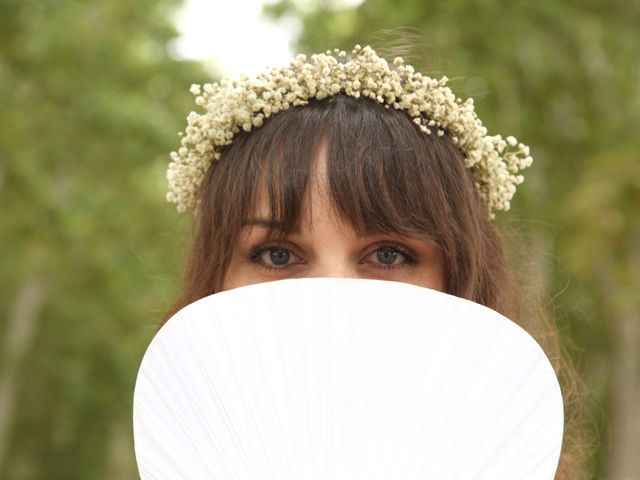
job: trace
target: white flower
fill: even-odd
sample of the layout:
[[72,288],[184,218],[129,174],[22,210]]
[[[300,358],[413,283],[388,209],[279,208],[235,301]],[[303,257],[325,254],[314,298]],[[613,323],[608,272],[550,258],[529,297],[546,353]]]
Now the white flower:
[[296,56],[287,67],[263,72],[253,79],[243,75],[236,80],[224,78],[218,83],[190,86],[190,92],[196,96],[195,104],[203,109],[203,113],[190,112],[184,134],[180,131],[181,147],[172,153],[167,175],[169,190],[166,196],[167,201],[177,204],[178,211],[183,212],[195,206],[195,193],[211,163],[221,158],[220,148],[231,143],[235,134],[262,126],[264,119],[284,109],[307,104],[310,98],[321,99],[341,93],[357,98],[371,98],[390,108],[405,110],[424,134],[431,134],[431,127],[437,127],[437,136],[449,135],[453,143],[464,153],[466,166],[472,168],[476,185],[492,217],[494,210],[509,210],[512,196],[524,177],[518,172],[532,164],[529,147],[517,141],[514,136],[487,136],[487,130],[474,112],[474,99],[458,99],[446,85],[449,79],[445,76],[435,79],[416,71],[400,57],[395,57],[391,65],[370,47],[355,45],[348,59],[346,52],[336,49],[308,57],[302,54]]

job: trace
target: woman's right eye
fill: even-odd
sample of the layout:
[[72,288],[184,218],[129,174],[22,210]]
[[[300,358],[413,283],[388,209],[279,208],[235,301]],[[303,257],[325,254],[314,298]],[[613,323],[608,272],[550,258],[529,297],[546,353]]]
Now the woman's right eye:
[[257,263],[261,266],[270,270],[279,270],[296,263],[300,263],[298,256],[294,254],[291,250],[280,246],[270,245],[260,246],[252,250],[248,256],[250,260]]

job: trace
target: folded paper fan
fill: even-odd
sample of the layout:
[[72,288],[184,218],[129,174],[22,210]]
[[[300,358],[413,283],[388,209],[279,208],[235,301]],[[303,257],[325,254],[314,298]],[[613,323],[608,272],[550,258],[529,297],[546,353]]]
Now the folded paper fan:
[[536,341],[518,325],[487,307],[434,290],[398,282],[358,279],[308,278],[276,281],[242,287],[205,297],[183,308],[160,329],[148,347],[139,370],[134,393],[133,426],[136,457],[141,479],[290,480],[342,480],[553,479],[557,468],[563,435],[563,406],[560,388],[551,364]]

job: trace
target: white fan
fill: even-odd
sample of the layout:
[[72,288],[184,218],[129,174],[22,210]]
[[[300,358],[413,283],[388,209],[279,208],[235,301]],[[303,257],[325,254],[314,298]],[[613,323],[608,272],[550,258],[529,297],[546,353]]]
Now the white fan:
[[238,288],[205,297],[183,308],[160,329],[144,354],[134,392],[133,426],[136,457],[141,479],[290,480],[342,480],[553,479],[558,464],[563,434],[563,406],[560,388],[552,366],[538,344],[521,327],[487,307],[443,293],[405,283],[363,279],[310,278],[275,281]]

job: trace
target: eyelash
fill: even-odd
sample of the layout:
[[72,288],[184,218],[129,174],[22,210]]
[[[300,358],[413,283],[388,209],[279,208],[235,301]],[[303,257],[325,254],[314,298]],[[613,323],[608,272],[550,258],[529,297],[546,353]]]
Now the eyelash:
[[[402,267],[415,265],[417,262],[414,255],[407,249],[398,243],[392,242],[386,242],[376,246],[376,248],[367,255],[367,257],[381,249],[386,248],[399,252],[405,259],[405,263],[398,265],[389,265],[379,264],[375,267],[387,270],[395,270]],[[292,252],[291,249],[275,244],[262,244],[251,249],[247,256],[250,261],[254,262],[260,267],[271,273],[286,269],[289,265],[278,267],[272,267],[261,263],[258,259],[263,252],[277,249]]]

